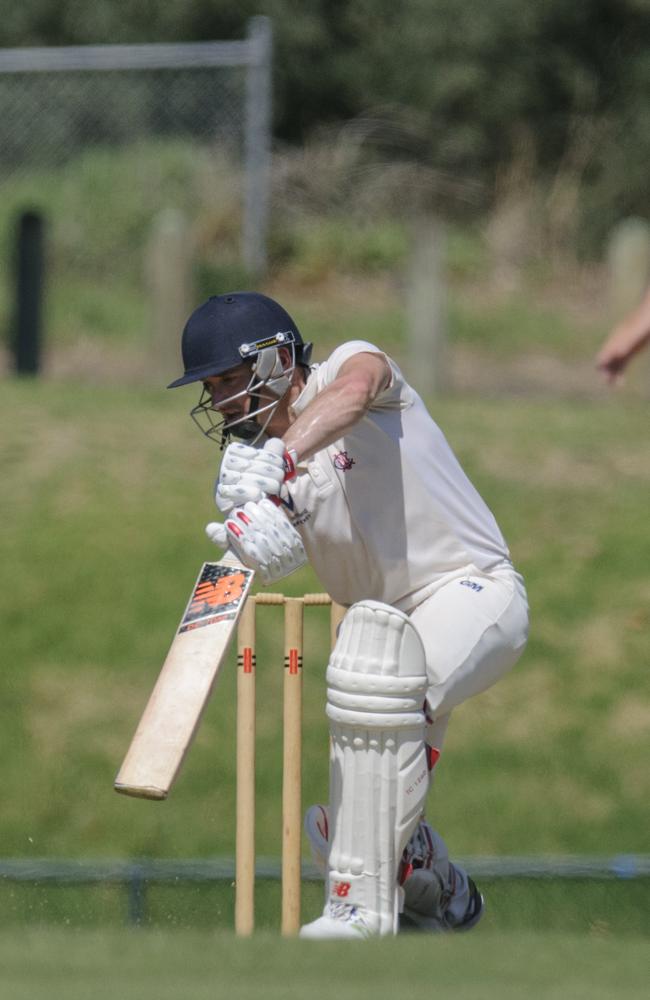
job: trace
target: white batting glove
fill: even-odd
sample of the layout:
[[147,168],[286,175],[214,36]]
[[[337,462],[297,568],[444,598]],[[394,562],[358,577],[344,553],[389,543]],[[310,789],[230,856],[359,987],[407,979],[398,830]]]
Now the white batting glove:
[[280,496],[284,483],[296,476],[296,454],[286,450],[284,443],[280,438],[272,438],[266,441],[263,448],[257,448],[238,442],[231,443],[225,450],[217,483],[215,498],[217,506],[222,513],[227,514],[235,507],[240,507],[249,502],[257,503],[266,495]]
[[288,575],[305,564],[307,557],[299,534],[281,510],[267,497],[257,502],[250,502],[235,510],[224,524],[212,522],[207,525],[205,530],[209,539],[222,548],[230,548],[247,567],[255,571],[264,586],[268,585]]

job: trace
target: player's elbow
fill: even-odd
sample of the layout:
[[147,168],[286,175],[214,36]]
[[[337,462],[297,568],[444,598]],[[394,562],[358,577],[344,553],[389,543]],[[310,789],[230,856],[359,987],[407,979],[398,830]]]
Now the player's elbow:
[[341,393],[340,400],[342,408],[346,410],[351,420],[359,420],[370,407],[378,391],[374,381],[362,372],[355,372],[345,376],[341,381],[340,389]]

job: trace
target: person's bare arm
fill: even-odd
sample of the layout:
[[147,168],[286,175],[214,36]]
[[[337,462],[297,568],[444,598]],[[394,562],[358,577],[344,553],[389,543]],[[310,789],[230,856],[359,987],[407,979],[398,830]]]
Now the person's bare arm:
[[342,436],[361,419],[379,393],[390,383],[391,371],[385,355],[365,352],[354,355],[343,364],[333,382],[321,391],[295,420],[283,436],[286,448],[295,451],[299,460],[306,459]]
[[597,365],[610,383],[615,382],[627,365],[631,358],[650,342],[650,289],[638,308],[613,329],[601,348],[596,359]]

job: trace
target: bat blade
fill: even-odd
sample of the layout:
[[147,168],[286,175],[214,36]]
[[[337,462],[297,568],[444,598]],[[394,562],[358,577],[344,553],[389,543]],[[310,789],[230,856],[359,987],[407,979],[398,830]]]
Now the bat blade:
[[198,727],[201,716],[225,658],[241,612],[253,580],[253,571],[236,563],[229,553],[220,562],[204,563],[195,585],[191,597],[114,784],[115,790],[126,795],[159,800],[167,797]]

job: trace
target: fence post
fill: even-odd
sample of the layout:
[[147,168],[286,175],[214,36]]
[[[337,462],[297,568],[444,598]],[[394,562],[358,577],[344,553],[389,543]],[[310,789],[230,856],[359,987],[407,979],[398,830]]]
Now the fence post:
[[21,375],[37,375],[40,369],[41,356],[44,271],[44,218],[38,211],[23,211],[18,220],[15,241],[15,285],[14,326],[12,340],[15,372]]
[[245,267],[252,277],[258,278],[264,275],[267,267],[267,244],[270,201],[272,107],[272,31],[270,18],[264,16],[255,16],[249,22],[248,39],[251,55],[247,73],[247,102],[245,152],[246,159],[243,232],[243,258]]
[[445,390],[447,381],[446,313],[445,260],[445,234],[442,222],[431,216],[426,216],[415,224],[413,232],[413,244],[408,266],[406,286],[406,306],[408,333],[409,377],[420,394],[426,397]]
[[128,921],[130,925],[137,926],[141,926],[145,920],[146,898],[146,885],[143,871],[141,865],[135,864],[131,868],[128,877],[127,887],[128,891]]
[[165,209],[157,216],[152,229],[147,255],[147,281],[149,292],[152,351],[152,368],[164,378],[170,379],[179,374],[181,334],[191,308],[192,288],[192,254],[189,228],[183,214],[176,209]]

